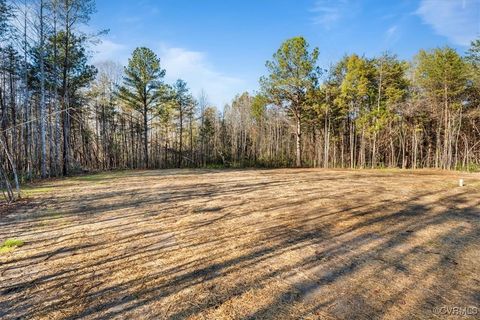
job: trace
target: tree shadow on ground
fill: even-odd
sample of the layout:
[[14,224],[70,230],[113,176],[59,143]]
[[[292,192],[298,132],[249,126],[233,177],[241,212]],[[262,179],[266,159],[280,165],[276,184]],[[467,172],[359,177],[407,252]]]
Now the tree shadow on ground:
[[[479,190],[474,188],[454,190],[437,187],[427,191],[414,175],[400,176],[393,186],[388,174],[365,175],[346,172],[300,171],[293,175],[267,171],[206,173],[196,178],[180,179],[175,174],[155,176],[151,171],[147,182],[144,177],[121,179],[107,188],[80,188],[78,195],[65,192],[53,196],[56,203],[63,206],[62,218],[50,218],[46,208],[39,206],[37,214],[27,213],[20,219],[13,215],[1,221],[0,234],[14,233],[28,239],[28,245],[0,262],[0,318],[122,318],[129,317],[182,319],[191,317],[253,319],[303,318],[370,319],[436,318],[432,308],[444,305],[475,306],[479,305],[480,271]],[[439,177],[427,175],[421,178],[426,186]]]

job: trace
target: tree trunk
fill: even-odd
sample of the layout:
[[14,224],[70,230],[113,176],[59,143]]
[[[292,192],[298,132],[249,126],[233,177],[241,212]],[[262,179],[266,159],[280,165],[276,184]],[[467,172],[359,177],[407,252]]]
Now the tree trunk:
[[148,112],[146,103],[144,103],[143,113],[144,135],[144,155],[145,167],[147,168],[149,167],[149,163],[148,144]]
[[[180,110],[179,117],[180,126],[179,135],[179,151],[178,158],[179,156],[178,162],[178,166],[179,168],[182,167],[183,157],[183,112],[184,111]],[[179,107],[182,108],[184,107]]]
[[70,129],[69,104],[68,81],[69,67],[68,67],[70,39],[70,4],[68,0],[65,5],[66,9],[65,26],[65,53],[63,69],[63,125],[62,123],[63,131],[63,175],[68,175],[70,163],[69,164],[70,158],[69,154],[70,142],[70,135],[69,137]]
[[[29,94],[29,88],[27,84],[25,87],[24,107],[25,119],[25,153],[25,158],[27,177],[28,180],[31,180],[32,176],[31,167],[32,169],[31,160],[31,125],[29,121],[30,117]],[[27,30],[27,13],[25,10],[24,15],[24,66],[25,70],[24,75],[24,79],[25,83],[28,83],[28,64],[27,57],[28,53]],[[24,4],[27,8],[27,0],[25,0]]]
[[[61,138],[60,125],[60,112],[58,104],[58,92],[57,83],[58,79],[57,68],[57,57],[58,53],[57,46],[57,40],[55,37],[54,42],[54,54],[53,62],[54,66],[53,74],[54,72],[54,162],[55,174],[59,175],[60,155],[60,142]],[[54,11],[53,32],[56,36],[57,32],[57,2],[55,1],[54,7]]]
[[41,143],[40,141],[41,149],[41,174],[42,178],[46,178],[47,174],[46,161],[47,163],[46,154],[46,116],[45,93],[45,82],[44,59],[44,40],[43,5],[44,7],[43,0],[41,0],[40,3],[40,88],[41,93],[40,102],[40,133]]
[[330,135],[330,123],[328,117],[329,117],[328,108],[325,113],[324,126],[324,159],[323,167],[328,169],[329,165],[329,155]]
[[297,113],[296,118],[296,167],[302,167],[302,160],[301,155],[302,157],[301,142],[301,134],[302,136],[301,127],[301,120],[299,115]]

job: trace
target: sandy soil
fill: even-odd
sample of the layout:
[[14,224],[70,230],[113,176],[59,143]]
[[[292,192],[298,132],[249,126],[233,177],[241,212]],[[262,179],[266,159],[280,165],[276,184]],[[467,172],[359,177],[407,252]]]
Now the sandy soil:
[[[426,171],[357,171],[294,169],[276,170],[180,170],[119,172],[45,182],[27,189],[30,200],[0,214],[0,241],[10,238],[24,239],[25,245],[12,252],[0,255],[0,318],[57,319],[185,319],[478,319],[480,304],[480,175]],[[458,187],[458,177],[464,177],[466,186]]]

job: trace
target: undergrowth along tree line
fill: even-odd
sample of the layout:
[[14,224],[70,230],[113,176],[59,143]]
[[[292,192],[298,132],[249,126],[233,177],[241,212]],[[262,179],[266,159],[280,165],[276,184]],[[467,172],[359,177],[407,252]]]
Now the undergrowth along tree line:
[[260,90],[255,93],[241,93],[225,106],[210,105],[206,92],[194,97],[185,81],[179,80],[173,84],[165,84],[161,59],[149,48],[136,48],[125,68],[112,61],[89,65],[89,49],[99,36],[82,32],[94,10],[94,0],[0,0],[0,124],[1,136],[0,168],[4,186],[13,184],[14,172],[20,182],[38,177],[61,176],[83,171],[137,168],[204,167],[208,166],[235,167],[253,166],[272,167],[298,166],[358,168],[396,167],[405,168],[433,168],[474,170],[480,167],[480,40],[474,41],[467,52],[459,53],[448,47],[422,50],[410,61],[403,61],[391,52],[372,58],[352,54],[344,57],[328,69],[319,68],[317,61],[321,50],[311,47],[302,36],[286,40],[266,64],[267,72],[260,80]]

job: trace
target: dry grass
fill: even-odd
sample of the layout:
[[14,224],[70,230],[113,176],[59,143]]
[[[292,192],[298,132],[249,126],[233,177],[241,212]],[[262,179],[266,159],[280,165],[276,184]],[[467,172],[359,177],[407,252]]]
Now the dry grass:
[[[456,187],[460,174],[429,171],[383,171],[287,170],[253,171],[178,170],[121,172],[47,182],[30,190],[31,200],[0,216],[0,241],[10,238],[23,239],[26,245],[0,256],[0,318],[67,319],[76,318],[205,319],[446,319],[432,311],[436,306],[480,307],[480,175],[464,175],[466,187]],[[460,319],[474,319],[479,315],[471,315]]]

